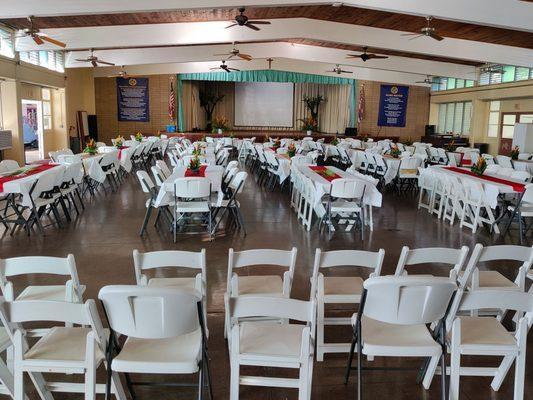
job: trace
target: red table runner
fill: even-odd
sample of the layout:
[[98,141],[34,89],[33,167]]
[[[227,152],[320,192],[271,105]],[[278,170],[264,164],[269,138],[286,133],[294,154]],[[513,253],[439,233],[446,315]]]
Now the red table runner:
[[205,177],[205,173],[207,166],[208,165],[202,165],[197,172],[194,172],[188,168],[186,169],[185,173],[185,177]]
[[464,156],[465,155],[464,153],[460,153],[460,165],[463,166],[471,166],[472,164],[472,160],[470,159],[465,159]]
[[342,177],[327,168],[328,167],[322,166],[310,166],[309,168],[313,171],[315,172],[322,177],[330,182],[336,179],[340,179]]
[[121,160],[122,154],[122,150],[129,148],[129,146],[121,146],[117,148],[119,150],[118,155],[118,159]]
[[471,171],[455,167],[449,166],[444,168],[451,171],[475,177],[492,182],[510,186],[512,187],[514,191],[519,192],[524,192],[525,188],[525,184],[520,183],[492,176],[487,175],[483,175],[479,176]]
[[34,168],[27,171],[23,173],[16,175],[4,176],[0,177],[0,193],[3,192],[3,185],[8,182],[16,180],[43,172],[47,170],[55,167],[57,165],[44,164],[46,165],[39,165]]

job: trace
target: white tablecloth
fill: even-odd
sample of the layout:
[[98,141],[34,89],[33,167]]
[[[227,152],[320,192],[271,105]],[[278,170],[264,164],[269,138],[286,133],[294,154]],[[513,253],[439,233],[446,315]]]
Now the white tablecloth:
[[533,175],[533,160],[514,160],[513,163],[515,169],[521,171],[526,171]]
[[[0,195],[5,194],[28,194],[35,180],[44,174],[50,172],[57,172],[59,168],[64,168],[61,164],[56,166],[39,173],[27,176],[14,180],[3,183],[3,190]],[[37,167],[37,165],[34,166]]]
[[113,146],[104,146],[97,149],[99,153],[105,153],[109,152],[118,151],[119,153],[119,160],[120,164],[128,174],[132,169],[131,156],[134,151],[136,146],[127,147],[120,150]]
[[106,175],[99,163],[102,158],[103,158],[103,154],[89,155],[82,153],[82,159],[84,170],[84,174],[89,177],[98,182],[102,183],[106,180]]
[[[163,183],[158,193],[155,203],[156,207],[167,204],[174,199],[174,182],[176,179],[184,177],[187,169],[185,166],[179,166],[174,168],[173,172]],[[211,191],[217,193],[217,204],[220,204],[223,198],[223,193],[221,189],[224,170],[223,166],[215,166],[209,165],[205,171],[205,177],[209,179],[211,183]]]
[[390,183],[395,179],[398,174],[399,168],[400,170],[401,159],[399,158],[385,157],[384,155],[383,159],[385,162],[387,166],[387,170],[384,176],[385,185]]
[[280,184],[284,182],[290,175],[291,169],[291,160],[279,154],[276,154],[276,158],[279,164],[279,166],[277,172],[278,177],[279,176],[280,180]]

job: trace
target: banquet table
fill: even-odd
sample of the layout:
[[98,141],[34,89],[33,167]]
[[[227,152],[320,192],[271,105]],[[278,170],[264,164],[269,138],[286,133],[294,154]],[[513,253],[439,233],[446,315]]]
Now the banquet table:
[[[45,164],[43,165],[36,165],[26,166],[13,171],[4,172],[0,174],[0,195],[11,194],[28,194],[34,182],[45,173],[51,171],[57,171],[65,167],[57,164]],[[17,175],[13,175],[13,173],[19,170],[23,172]]]
[[395,158],[389,155],[383,155],[383,159],[387,166],[387,171],[385,172],[384,179],[386,185],[392,182],[398,175],[399,169],[400,169],[401,159],[399,158]]
[[289,156],[285,154],[276,154],[275,156],[279,164],[279,166],[277,170],[277,176],[278,174],[280,180],[280,184],[281,184],[290,176],[291,168],[291,160]]
[[[155,201],[155,206],[157,207],[161,205],[167,204],[174,199],[174,183],[176,179],[186,177],[187,173],[187,167],[183,166],[176,166],[172,173],[163,183],[158,193],[158,195]],[[215,165],[207,165],[202,175],[198,175],[209,179],[211,183],[211,191],[217,193],[217,205],[219,205],[223,199],[222,184],[222,180],[224,172],[224,167]]]
[[136,146],[124,146],[117,148],[114,146],[103,146],[98,149],[98,153],[106,153],[116,151],[118,151],[118,157],[121,167],[123,167],[126,172],[131,172],[132,168],[131,156],[134,151]]
[[472,174],[468,168],[449,167],[441,166],[432,166],[431,169],[438,173],[450,174],[462,179],[467,179],[476,181],[482,184],[484,189],[486,198],[491,208],[495,208],[498,204],[498,195],[503,194],[521,194],[524,190],[525,183],[519,180],[513,179],[499,175],[486,173],[481,176],[476,176]]
[[[365,190],[363,199],[363,203],[371,207],[381,207],[382,201],[382,195],[377,188],[376,185],[362,175],[357,175],[348,171],[344,171],[336,167],[330,166],[325,166],[325,168],[340,178],[349,179],[354,179],[359,180],[365,183]],[[316,213],[320,218],[324,216],[326,212],[321,200],[324,195],[329,193],[331,186],[331,182],[313,170],[313,166],[305,165],[298,165],[297,167],[300,172],[312,180],[315,188],[315,200],[314,209]]]

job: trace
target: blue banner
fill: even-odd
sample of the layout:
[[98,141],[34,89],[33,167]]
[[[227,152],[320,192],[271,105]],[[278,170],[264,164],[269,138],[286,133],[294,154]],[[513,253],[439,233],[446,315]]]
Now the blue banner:
[[405,127],[406,123],[406,116],[409,87],[407,86],[385,85],[381,85],[378,120],[378,126],[399,127]]
[[126,121],[149,122],[149,82],[148,78],[124,78],[116,77],[117,89],[118,121]]

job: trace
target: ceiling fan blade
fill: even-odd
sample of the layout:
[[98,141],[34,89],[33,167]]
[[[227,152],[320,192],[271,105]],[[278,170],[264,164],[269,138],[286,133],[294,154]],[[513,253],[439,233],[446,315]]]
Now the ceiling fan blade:
[[269,21],[260,21],[262,20],[254,21],[250,21],[250,20],[246,23],[250,24],[263,25],[271,24],[271,22]]
[[223,69],[225,72],[230,73],[232,72],[228,69]]
[[91,63],[93,67],[97,67],[98,66],[97,62],[93,60],[92,62],[91,60]]
[[217,67],[212,67],[214,68],[210,68],[210,70],[218,70],[221,68]]
[[237,55],[238,57],[247,61],[251,61],[252,60],[252,56],[248,55],[249,54],[238,53]]
[[103,64],[111,66],[115,66],[115,64],[113,63],[108,62],[99,60],[97,61],[99,64]]
[[43,40],[58,46],[64,48],[66,47],[66,44],[60,41],[47,36],[41,35],[38,36]]
[[239,69],[233,68],[229,68],[226,70],[231,71],[241,71]]
[[360,58],[361,56],[361,54],[357,55],[353,54],[348,54],[346,58]]
[[417,36],[421,36],[421,34],[419,33],[403,33],[405,34],[401,34],[401,36],[411,36],[415,35]]
[[84,59],[75,59],[75,61],[82,62],[87,62],[90,60]]
[[36,35],[32,35],[32,38],[37,45],[42,45],[44,42],[40,37]]
[[444,38],[441,36],[433,32],[431,32],[430,31],[429,36],[432,38],[438,41],[442,41]]
[[413,40],[426,35],[423,34],[419,34],[415,36],[414,36],[408,40]]
[[251,24],[248,23],[244,25],[244,26],[256,31],[258,31],[261,29]]
[[354,72],[351,71],[343,70],[340,70],[341,73],[350,73],[350,74]]
[[226,29],[239,25],[237,23],[233,23],[233,24],[226,26],[225,29]]
[[386,59],[390,57],[387,56],[382,56],[374,54],[367,54],[367,58],[370,59]]

